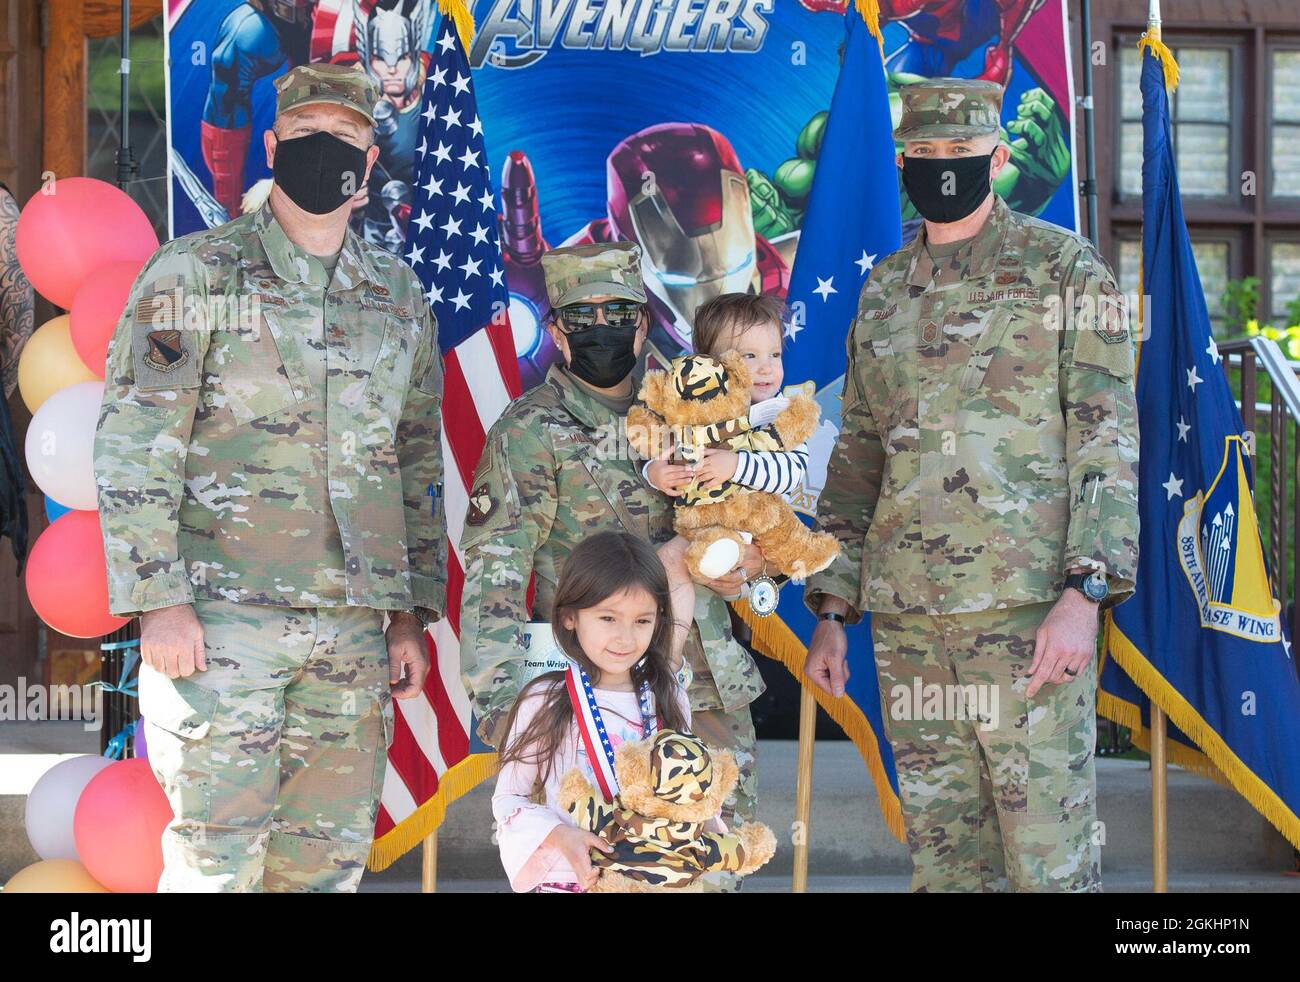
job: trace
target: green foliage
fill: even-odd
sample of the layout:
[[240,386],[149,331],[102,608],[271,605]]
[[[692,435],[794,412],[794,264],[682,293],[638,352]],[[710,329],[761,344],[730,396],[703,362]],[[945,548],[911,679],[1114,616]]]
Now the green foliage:
[[1248,322],[1256,320],[1259,301],[1259,277],[1249,276],[1239,280],[1229,280],[1222,295],[1221,302],[1224,313],[1227,336],[1234,337],[1245,333]]

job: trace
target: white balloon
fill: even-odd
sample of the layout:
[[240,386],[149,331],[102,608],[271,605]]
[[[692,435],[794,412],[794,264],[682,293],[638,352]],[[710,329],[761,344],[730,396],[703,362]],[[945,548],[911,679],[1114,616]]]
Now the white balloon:
[[61,761],[45,772],[36,782],[27,798],[25,812],[25,827],[33,849],[43,860],[60,859],[80,860],[76,847],[73,823],[77,802],[86,785],[100,771],[113,763],[112,759],[94,755],[83,755]]
[[96,426],[104,389],[103,381],[89,381],[68,386],[52,394],[34,414],[28,428],[25,441],[25,456],[30,472],[40,489],[56,501],[71,509],[97,510],[97,498],[93,462],[93,446]]

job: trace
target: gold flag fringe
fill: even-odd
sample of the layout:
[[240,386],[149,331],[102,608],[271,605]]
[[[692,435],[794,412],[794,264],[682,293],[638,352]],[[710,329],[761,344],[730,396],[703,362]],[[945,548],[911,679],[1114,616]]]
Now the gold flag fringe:
[[817,702],[844,731],[859,749],[876,789],[882,814],[891,833],[900,841],[905,841],[905,832],[900,803],[884,767],[876,736],[865,716],[849,697],[833,698],[806,680],[802,671],[808,649],[787,625],[775,614],[764,617],[755,614],[746,602],[732,602],[732,608],[752,632],[751,644],[760,653],[783,664],[800,683],[811,690]]
[[879,23],[880,17],[878,0],[855,0],[855,8],[866,24],[869,30],[883,49],[883,39]]
[[1176,90],[1179,82],[1179,68],[1172,52],[1160,38],[1158,30],[1154,31],[1149,30],[1140,37],[1138,44],[1139,51],[1145,48],[1160,62],[1163,72],[1166,91],[1170,93]]
[[497,753],[480,753],[469,755],[454,765],[440,777],[437,792],[414,812],[372,844],[367,865],[372,872],[382,871],[411,849],[418,845],[441,825],[449,805],[497,773]]
[[[1199,753],[1174,741],[1168,741],[1169,757],[1176,763],[1205,776],[1213,777],[1215,770],[1296,847],[1300,849],[1300,820],[1281,798],[1237,757],[1222,738],[1163,676],[1154,668],[1115,624],[1108,612],[1105,638],[1107,651],[1154,704],[1160,707],[1177,727],[1202,749]],[[1132,729],[1139,746],[1149,747],[1149,733],[1143,728],[1137,706],[1099,691],[1098,708],[1107,717]]]
[[469,54],[475,31],[475,26],[472,13],[464,0],[437,0],[438,8],[445,17],[449,17],[452,21],[467,58]]

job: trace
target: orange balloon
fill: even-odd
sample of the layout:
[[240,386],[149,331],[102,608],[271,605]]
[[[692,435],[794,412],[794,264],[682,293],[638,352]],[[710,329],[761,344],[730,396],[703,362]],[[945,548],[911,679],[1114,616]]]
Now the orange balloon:
[[79,288],[89,275],[108,263],[131,260],[145,261],[160,245],[148,217],[129,195],[107,182],[87,177],[66,177],[50,182],[30,198],[21,211],[16,232],[16,248],[20,265],[35,289],[53,303],[67,310]]
[[81,382],[98,380],[94,374],[82,361],[72,341],[69,315],[63,314],[55,317],[38,327],[21,350],[18,360],[18,387],[22,398],[29,411],[34,415],[51,395],[64,388]]
[[4,886],[4,894],[62,893],[81,894],[110,892],[90,875],[79,861],[69,859],[42,860],[22,869],[13,875]]
[[25,573],[28,597],[36,613],[50,628],[72,637],[96,638],[117,630],[131,620],[109,614],[107,578],[103,540],[97,511],[70,511],[59,518],[40,534],[30,552]]
[[107,264],[89,275],[76,293],[70,311],[70,328],[71,340],[82,362],[100,379],[105,378],[105,365],[109,344],[127,303],[131,288],[143,265],[141,259]]
[[143,759],[128,759],[113,763],[92,778],[78,800],[74,816],[74,836],[79,856],[91,876],[114,893],[155,893],[163,868],[161,841],[164,830],[173,817],[173,812],[147,761]]

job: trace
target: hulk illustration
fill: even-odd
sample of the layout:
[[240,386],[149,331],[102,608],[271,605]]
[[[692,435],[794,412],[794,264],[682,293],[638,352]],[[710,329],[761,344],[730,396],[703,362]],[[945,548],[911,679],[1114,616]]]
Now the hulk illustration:
[[[1041,88],[1032,88],[1021,94],[1015,117],[1004,125],[1001,137],[1011,149],[1010,161],[993,183],[993,188],[1013,210],[1032,215],[1040,214],[1071,170],[1071,149],[1056,102]],[[770,240],[801,228],[828,116],[826,110],[816,113],[798,134],[795,155],[779,165],[771,176],[753,168],[746,169],[756,232]],[[895,123],[901,111],[897,87],[908,82],[923,80],[923,76],[893,71],[887,75],[891,115]],[[899,191],[904,229],[915,225],[920,218],[900,185]]]

